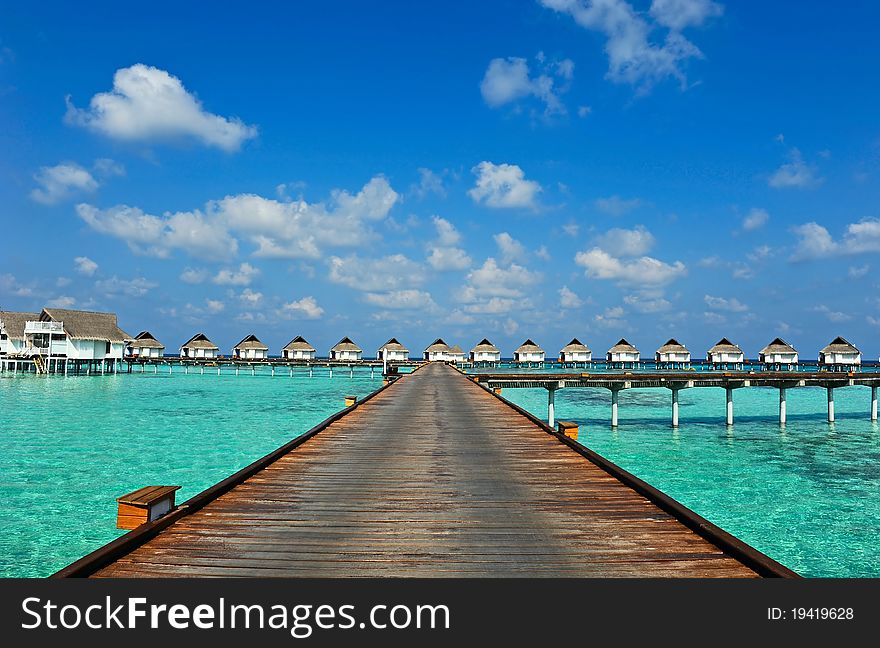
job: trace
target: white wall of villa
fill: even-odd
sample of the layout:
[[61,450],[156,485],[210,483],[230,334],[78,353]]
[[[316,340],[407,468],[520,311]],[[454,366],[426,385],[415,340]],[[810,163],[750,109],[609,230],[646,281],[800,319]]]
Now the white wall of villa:
[[311,360],[316,358],[316,351],[312,350],[296,349],[292,350],[284,349],[282,352],[282,358],[294,360]]
[[848,353],[842,352],[825,354],[819,363],[826,365],[861,365],[861,354],[854,352]]
[[219,351],[218,349],[208,348],[202,348],[182,347],[180,355],[186,358],[203,358],[210,359],[218,357]]
[[592,358],[592,355],[591,351],[564,351],[560,353],[560,360],[563,362],[591,362]]
[[723,352],[721,353],[709,353],[707,358],[709,363],[744,363],[744,354],[736,352]]
[[658,353],[656,361],[662,363],[671,363],[690,362],[691,358],[691,354],[688,352],[665,352],[663,353]]
[[500,352],[484,351],[480,351],[472,353],[472,360],[476,362],[500,362],[501,358]]
[[529,352],[514,352],[514,360],[517,362],[544,362],[545,358],[545,353],[542,351],[533,351]]
[[461,363],[465,361],[465,355],[462,351],[462,353],[449,353],[448,356],[450,362],[457,363]]
[[795,352],[777,352],[775,353],[769,353],[764,356],[764,364],[798,364],[798,354]]
[[360,361],[362,354],[360,351],[348,350],[341,350],[339,351],[331,351],[331,359],[346,361]]
[[242,349],[235,350],[235,357],[247,360],[262,360],[268,358],[268,350],[264,349],[250,348]]
[[408,360],[408,351],[388,349],[384,347],[377,352],[377,360],[398,361],[404,361]]
[[164,349],[150,346],[151,347],[141,347],[134,343],[131,347],[132,355],[142,358],[155,358],[164,357]]
[[449,353],[446,351],[425,351],[425,359],[429,361],[446,361],[450,360]]
[[624,352],[613,352],[609,354],[609,362],[640,362],[640,353],[638,352],[622,351]]

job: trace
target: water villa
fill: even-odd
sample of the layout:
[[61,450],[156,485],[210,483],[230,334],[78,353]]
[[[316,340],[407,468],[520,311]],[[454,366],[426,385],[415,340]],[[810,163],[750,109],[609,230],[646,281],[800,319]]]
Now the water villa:
[[528,339],[514,351],[514,362],[521,363],[543,363],[545,359],[545,351],[530,339]]
[[623,338],[610,348],[606,354],[606,361],[611,367],[628,368],[634,368],[640,361],[640,354],[639,350]]
[[658,368],[687,368],[690,366],[691,356],[690,351],[683,345],[674,339],[670,339],[655,352],[655,362]]
[[17,355],[22,353],[25,348],[25,327],[27,322],[31,321],[35,321],[39,319],[39,313],[25,312],[0,311],[0,355]]
[[343,337],[336,345],[331,348],[329,356],[331,360],[353,360],[357,361],[361,360],[362,354],[362,349],[355,344],[349,337]]
[[424,350],[423,358],[428,361],[447,361],[449,358],[450,347],[440,338],[438,338]]
[[396,338],[392,337],[383,345],[379,349],[377,353],[377,359],[384,362],[393,361],[407,361],[409,350],[400,343]]
[[501,359],[501,351],[487,339],[483,338],[470,352],[470,360],[474,363],[500,363]]
[[208,339],[204,333],[197,333],[180,347],[180,358],[212,359],[219,357],[219,347]]
[[712,365],[716,368],[723,368],[742,369],[745,361],[744,353],[740,347],[734,344],[728,338],[723,338],[707,352],[707,363]]
[[462,348],[458,345],[453,345],[450,349],[448,356],[450,361],[454,363],[462,363],[466,360],[466,355]]
[[241,340],[233,349],[233,358],[252,360],[264,360],[268,358],[268,346],[263,343],[254,335],[250,334]]
[[286,360],[312,360],[316,358],[316,349],[309,344],[303,337],[298,335],[282,349],[282,358]]
[[559,358],[559,362],[563,364],[572,363],[590,363],[592,360],[592,353],[590,349],[576,338],[573,338],[569,343],[560,350]]
[[132,357],[141,358],[158,358],[164,356],[165,346],[160,342],[148,331],[141,331],[128,346],[127,350],[127,354]]
[[820,368],[828,368],[846,371],[861,364],[861,354],[858,348],[844,338],[839,336],[819,352],[818,363]]
[[766,366],[781,369],[783,366],[790,370],[794,368],[798,363],[798,354],[795,348],[780,338],[777,337],[759,352],[759,362]]

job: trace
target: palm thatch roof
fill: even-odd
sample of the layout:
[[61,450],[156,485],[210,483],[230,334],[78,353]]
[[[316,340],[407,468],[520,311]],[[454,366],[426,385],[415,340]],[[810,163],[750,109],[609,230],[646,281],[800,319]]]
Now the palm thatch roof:
[[709,354],[743,354],[742,350],[738,345],[734,344],[727,338],[723,338],[710,349],[709,350]]
[[303,351],[314,352],[317,350],[309,344],[303,337],[298,335],[285,346],[283,350],[291,351],[296,350]]
[[331,351],[337,352],[346,351],[358,352],[362,352],[362,349],[355,344],[349,337],[343,337],[333,348],[332,346]]
[[609,349],[608,353],[638,353],[639,350],[622,337],[616,344]]
[[519,354],[526,353],[544,353],[544,350],[530,339],[528,339],[516,349],[515,353]]
[[463,350],[460,346],[456,344],[450,348],[449,354],[451,355],[464,356],[465,354]]
[[587,346],[580,342],[577,338],[573,338],[566,346],[561,349],[561,353],[588,353],[592,351]]
[[674,339],[670,339],[657,350],[656,354],[679,353],[685,353],[690,354],[690,351],[683,345]]
[[116,313],[98,312],[64,309],[46,308],[40,313],[39,320],[63,322],[65,332],[70,339],[103,340],[120,343],[132,340],[131,336],[123,331],[118,325]]
[[35,321],[39,319],[40,313],[4,311],[0,311],[0,326],[7,336],[11,339],[23,340],[25,324],[28,321]]
[[471,351],[471,353],[500,353],[500,350],[495,346],[487,339],[483,338]]
[[860,352],[858,348],[844,338],[839,336],[838,336],[828,345],[819,352],[825,355],[830,354],[859,354]]
[[148,331],[143,331],[137,335],[134,340],[132,346],[139,348],[148,348],[165,349],[165,346],[160,342]]
[[425,349],[425,353],[439,353],[448,352],[450,349],[448,345],[440,338],[437,338],[434,342]]
[[234,350],[244,350],[251,349],[268,351],[268,346],[261,342],[254,334],[250,334],[241,340],[234,348]]
[[396,338],[393,337],[380,347],[380,350],[384,349],[390,351],[404,352],[407,353],[410,351],[400,343]]
[[764,355],[778,353],[796,353],[796,349],[791,345],[782,339],[777,337],[761,350],[760,353]]
[[209,338],[203,333],[198,333],[181,346],[181,348],[202,349],[208,349],[219,350],[218,346],[209,340]]

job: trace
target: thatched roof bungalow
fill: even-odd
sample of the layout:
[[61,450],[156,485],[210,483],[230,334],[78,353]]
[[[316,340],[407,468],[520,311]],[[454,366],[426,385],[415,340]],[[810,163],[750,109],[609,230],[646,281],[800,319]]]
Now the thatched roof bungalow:
[[408,360],[408,356],[409,350],[396,339],[393,337],[380,347],[377,353],[377,359],[384,361],[404,361]]
[[466,355],[462,348],[456,344],[451,347],[448,355],[451,362],[460,363],[465,361]]
[[40,313],[5,311],[0,311],[0,355],[8,355],[20,353],[25,349],[25,324],[29,321],[37,321]]
[[197,333],[180,347],[180,358],[186,358],[211,359],[219,356],[219,347],[215,344],[203,333]]
[[133,338],[120,328],[115,313],[74,310],[68,309],[44,308],[39,315],[38,322],[46,324],[55,322],[64,330],[60,334],[56,331],[46,332],[39,330],[40,324],[34,323],[26,324],[26,344],[36,346],[51,336],[51,356],[63,355],[70,359],[85,360],[119,360],[123,358],[125,345]]
[[330,350],[330,360],[348,360],[357,361],[361,360],[362,354],[362,349],[355,344],[349,337],[344,337],[335,345]]
[[560,363],[565,363],[592,362],[592,353],[590,348],[581,342],[577,338],[573,338],[569,343],[560,350],[559,359]]
[[501,361],[501,351],[487,339],[483,338],[470,352],[470,360],[474,362],[489,362],[496,363]]
[[128,354],[134,357],[141,358],[161,357],[164,356],[165,346],[160,342],[148,331],[141,331],[128,346]]
[[449,358],[450,347],[440,338],[438,338],[424,350],[423,358],[428,361],[447,361]]
[[861,355],[860,350],[851,343],[842,337],[838,336],[828,345],[819,352],[818,362],[820,366],[857,366],[861,364]]
[[530,339],[528,339],[514,351],[514,355],[513,357],[515,362],[544,362],[545,356],[545,350]]
[[289,342],[282,350],[282,358],[292,360],[308,360],[315,359],[316,355],[316,349],[306,341],[303,337],[298,335]]
[[795,348],[781,338],[777,337],[766,346],[759,352],[759,362],[768,365],[796,365],[798,362],[798,354]]
[[615,345],[610,348],[606,354],[606,361],[613,364],[631,364],[640,362],[640,353],[638,349],[631,344],[626,339],[622,338]]
[[707,355],[707,362],[714,365],[743,364],[745,359],[743,350],[737,345],[733,343],[727,338],[723,338],[708,350]]
[[233,349],[233,358],[252,360],[264,360],[268,358],[268,346],[261,342],[254,334],[250,334],[241,340]]
[[690,363],[691,359],[691,354],[689,350],[675,339],[670,339],[655,352],[655,362],[659,365],[685,365]]

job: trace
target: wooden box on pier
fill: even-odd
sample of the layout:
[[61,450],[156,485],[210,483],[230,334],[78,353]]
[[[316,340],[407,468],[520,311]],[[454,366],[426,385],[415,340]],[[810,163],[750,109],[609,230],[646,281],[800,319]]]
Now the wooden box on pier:
[[157,519],[175,508],[175,493],[181,486],[147,486],[117,498],[118,507],[117,518],[117,528],[124,529],[133,529],[147,522]]

